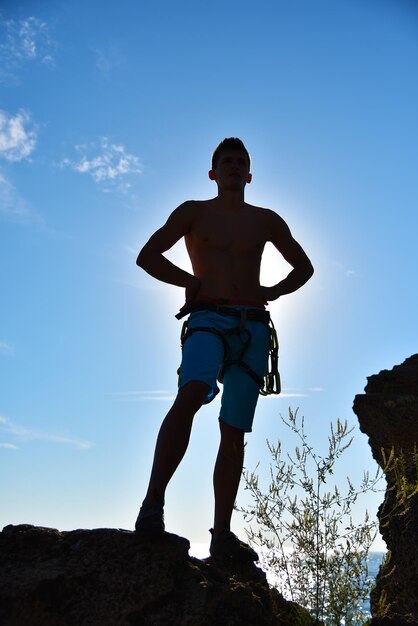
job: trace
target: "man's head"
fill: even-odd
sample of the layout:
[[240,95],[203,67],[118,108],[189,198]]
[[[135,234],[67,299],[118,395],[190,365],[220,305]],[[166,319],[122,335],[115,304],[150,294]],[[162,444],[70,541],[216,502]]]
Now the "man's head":
[[222,166],[235,161],[237,167],[241,169],[245,168],[246,172],[245,177],[245,183],[251,182],[250,166],[251,164],[250,156],[244,144],[241,139],[233,137],[229,138],[226,138],[219,143],[212,155],[212,167],[209,173],[209,178],[212,180],[218,181],[218,177],[219,171]]
[[213,171],[215,170],[219,161],[220,156],[223,151],[230,150],[235,150],[245,152],[248,162],[249,169],[251,164],[250,156],[244,144],[241,139],[234,137],[230,138],[226,138],[220,142],[213,153],[211,166]]

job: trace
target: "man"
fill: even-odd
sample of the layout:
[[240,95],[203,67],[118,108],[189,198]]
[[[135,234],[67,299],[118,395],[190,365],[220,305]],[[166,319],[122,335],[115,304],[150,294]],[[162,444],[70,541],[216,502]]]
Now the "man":
[[[191,313],[188,322],[189,326],[184,343],[178,394],[159,431],[148,489],[136,522],[136,532],[147,535],[157,535],[164,532],[163,512],[165,489],[187,449],[194,415],[202,405],[213,399],[218,391],[216,380],[221,368],[224,385],[220,415],[220,444],[214,471],[215,516],[210,551],[212,557],[257,560],[259,555],[230,531],[230,523],[243,465],[245,431],[250,433],[259,392],[267,367],[269,348],[268,314],[264,309],[265,304],[300,288],[314,274],[311,262],[299,244],[294,240],[286,223],[272,210],[252,206],[244,201],[245,186],[251,182],[249,153],[239,138],[227,138],[220,143],[213,154],[209,178],[216,182],[218,192],[215,198],[204,201],[187,201],[174,210],[163,227],[154,233],[138,255],[137,264],[155,278],[185,289],[185,303],[177,317]],[[271,242],[293,268],[285,279],[270,287],[261,286],[259,279],[261,259],[266,242]],[[184,236],[194,275],[174,265],[162,254]]]

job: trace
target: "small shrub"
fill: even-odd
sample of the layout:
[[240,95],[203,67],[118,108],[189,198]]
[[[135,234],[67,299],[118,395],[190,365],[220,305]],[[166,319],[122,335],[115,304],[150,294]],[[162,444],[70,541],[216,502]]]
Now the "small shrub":
[[[246,508],[239,508],[250,525],[247,534],[251,543],[261,548],[262,565],[275,576],[277,589],[287,598],[309,609],[313,617],[328,625],[356,626],[367,623],[360,604],[368,597],[373,582],[368,577],[367,560],[368,552],[377,532],[377,521],[371,521],[366,510],[363,523],[355,524],[352,519],[352,508],[360,495],[376,491],[381,475],[379,469],[374,477],[365,472],[360,486],[356,489],[348,477],[344,494],[336,484],[330,489],[327,484],[333,473],[335,463],[352,443],[351,429],[339,420],[330,429],[327,454],[321,457],[309,444],[304,425],[304,418],[299,419],[298,412],[290,409],[288,419],[281,417],[284,424],[297,436],[299,443],[293,454],[283,453],[281,441],[274,445],[267,441],[270,457],[270,482],[266,493],[260,488],[258,473],[244,470],[245,489],[249,490],[253,498],[253,504]],[[254,520],[258,529],[251,527]]]

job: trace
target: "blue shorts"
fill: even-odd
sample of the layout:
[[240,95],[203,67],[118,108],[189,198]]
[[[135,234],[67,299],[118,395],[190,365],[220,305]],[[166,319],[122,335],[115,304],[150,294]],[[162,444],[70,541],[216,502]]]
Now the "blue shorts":
[[[224,336],[224,340],[214,332],[206,331],[196,331],[191,333],[184,343],[180,369],[179,390],[192,381],[200,381],[208,384],[209,390],[204,404],[210,403],[219,392],[217,380],[224,359],[238,359],[249,332],[251,340],[241,359],[261,378],[266,374],[268,364],[269,344],[269,326],[263,322],[246,320],[245,330]],[[227,424],[247,432],[251,432],[254,414],[259,394],[259,387],[256,381],[236,363],[226,366],[224,373],[222,398],[219,419]],[[240,322],[238,318],[204,310],[192,313],[188,320],[188,330],[198,327],[209,327],[221,332],[238,328]],[[236,309],[249,309],[255,307],[237,306]]]

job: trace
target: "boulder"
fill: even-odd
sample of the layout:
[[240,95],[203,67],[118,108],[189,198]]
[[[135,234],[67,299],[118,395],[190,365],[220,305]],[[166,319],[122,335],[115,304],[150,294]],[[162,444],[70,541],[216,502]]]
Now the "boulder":
[[385,370],[369,378],[364,394],[356,396],[353,409],[358,418],[361,431],[368,435],[373,456],[385,473],[387,486],[384,500],[378,511],[380,531],[386,543],[388,552],[378,574],[375,587],[371,594],[372,626],[398,626],[418,624],[418,415],[418,353],[389,371]]
[[287,626],[298,623],[313,624],[306,611],[283,599],[278,592],[269,588],[264,572],[253,563],[213,562],[188,556],[189,540],[167,532],[160,539],[144,540],[132,531],[111,529],[77,530],[65,532],[29,525],[5,526],[0,535],[0,626],[7,626],[224,626]]

